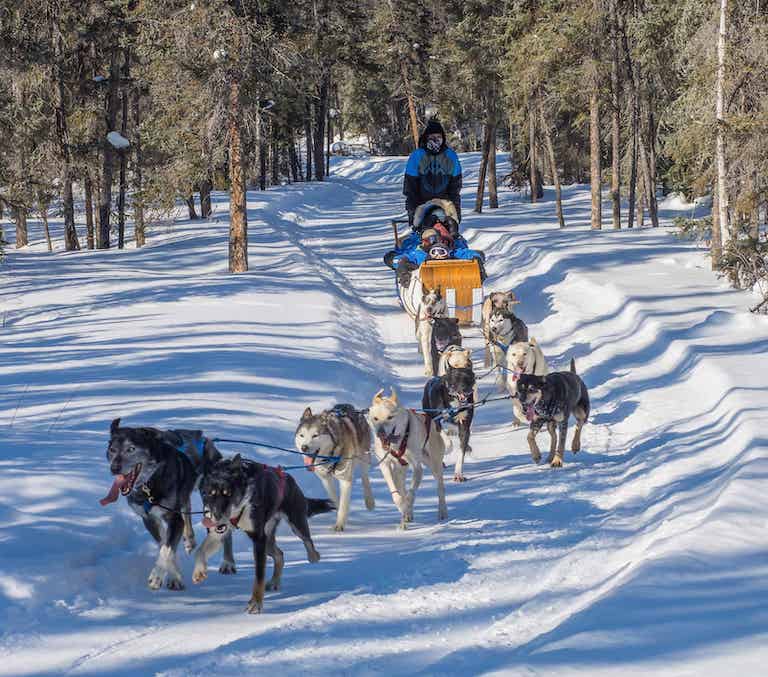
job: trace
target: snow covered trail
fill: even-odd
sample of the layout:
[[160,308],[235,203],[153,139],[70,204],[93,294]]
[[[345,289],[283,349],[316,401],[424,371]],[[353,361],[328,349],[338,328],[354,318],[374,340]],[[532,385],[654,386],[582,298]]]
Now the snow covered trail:
[[[340,160],[327,185],[296,185],[249,196],[250,274],[226,275],[226,202],[216,204],[221,219],[209,224],[183,222],[153,237],[148,249],[50,256],[40,250],[9,254],[0,297],[4,351],[0,355],[0,619],[0,674],[265,674],[269,673],[422,674],[720,673],[725,666],[758,675],[767,658],[768,582],[765,419],[768,321],[746,314],[747,297],[715,281],[701,253],[662,230],[588,231],[589,192],[576,187],[566,189],[567,231],[557,230],[551,200],[532,206],[504,194],[501,209],[479,216],[467,213],[463,225],[470,243],[488,253],[489,289],[516,289],[520,313],[555,368],[564,368],[572,355],[593,396],[593,414],[584,434],[584,450],[558,471],[531,464],[523,430],[513,430],[507,401],[478,409],[465,485],[448,485],[449,521],[437,524],[434,482],[427,476],[417,496],[415,527],[398,533],[396,513],[379,471],[373,471],[376,511],[366,513],[358,485],[346,533],[331,534],[332,516],[315,517],[312,530],[323,560],[307,565],[301,544],[286,530],[280,532],[287,563],[283,590],[268,595],[262,616],[243,615],[253,571],[248,541],[236,537],[237,576],[217,575],[180,593],[149,591],[144,583],[154,555],[147,536],[123,502],[102,510],[96,502],[110,484],[104,453],[109,420],[119,414],[128,423],[204,428],[209,434],[288,444],[302,409],[346,400],[365,407],[378,387],[395,385],[409,406],[418,406],[424,380],[410,321],[396,305],[392,277],[380,261],[392,238],[388,220],[400,209],[402,158]],[[307,494],[322,497],[321,485],[309,472],[294,472]],[[282,453],[250,450],[255,457],[286,465],[296,460]],[[462,156],[467,177],[477,177],[477,155]],[[483,348],[475,332],[468,338],[480,361]],[[189,582],[192,560],[181,554],[182,569]]]

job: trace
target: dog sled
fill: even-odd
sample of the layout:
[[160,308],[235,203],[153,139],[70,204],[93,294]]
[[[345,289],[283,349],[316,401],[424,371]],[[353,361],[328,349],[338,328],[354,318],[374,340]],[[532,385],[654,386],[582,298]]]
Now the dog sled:
[[[418,315],[424,290],[433,290],[439,288],[446,301],[449,317],[458,318],[460,325],[480,324],[481,318],[481,310],[483,299],[483,290],[481,265],[477,258],[448,258],[434,259],[430,257],[412,271],[408,285],[404,286],[399,279],[396,283],[398,297],[401,304],[410,317],[415,319]],[[392,219],[395,248],[399,252],[405,239],[414,237],[412,233],[398,233],[399,224],[408,223],[406,219]],[[441,200],[435,200],[420,207],[413,220],[418,225],[424,212],[420,211],[435,203],[441,207],[449,202]]]

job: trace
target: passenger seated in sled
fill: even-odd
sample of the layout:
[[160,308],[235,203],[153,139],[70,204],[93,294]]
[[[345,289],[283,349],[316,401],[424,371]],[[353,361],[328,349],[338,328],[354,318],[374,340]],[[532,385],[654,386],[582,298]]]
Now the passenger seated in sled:
[[431,220],[432,225],[423,229],[420,233],[414,232],[405,239],[413,241],[415,235],[419,238],[415,247],[402,247],[400,252],[395,251],[392,260],[392,267],[396,269],[398,282],[403,287],[409,287],[412,270],[417,270],[425,261],[436,260],[456,259],[463,260],[477,260],[482,282],[486,276],[484,269],[484,253],[470,249],[466,242],[458,233],[458,227],[454,230],[450,225],[438,220]]
[[[459,226],[455,217],[456,213],[454,205],[448,200],[434,199],[429,202],[421,205],[415,211],[412,232],[399,242],[399,246],[384,255],[384,262],[393,269],[399,271],[403,269],[402,261],[406,260],[413,264],[408,270],[415,269],[426,260],[455,259],[462,259],[466,260],[477,259],[481,270],[481,276],[485,279],[483,264],[485,258],[483,252],[470,249],[466,241],[459,233]],[[441,243],[425,241],[424,234],[428,231],[435,231],[440,238]],[[434,238],[435,234],[429,233]]]

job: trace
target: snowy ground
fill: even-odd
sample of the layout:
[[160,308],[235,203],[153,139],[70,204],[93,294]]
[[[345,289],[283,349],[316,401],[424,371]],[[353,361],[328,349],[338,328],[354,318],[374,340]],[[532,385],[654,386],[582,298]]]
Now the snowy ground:
[[[144,583],[155,553],[149,538],[123,501],[103,509],[97,502],[111,483],[104,455],[109,421],[119,415],[129,424],[204,428],[209,434],[289,444],[302,409],[345,400],[365,407],[378,387],[395,384],[408,404],[418,407],[423,380],[410,322],[396,306],[391,275],[379,261],[391,238],[388,220],[400,207],[402,158],[339,160],[327,185],[291,186],[249,196],[250,274],[226,274],[227,206],[221,195],[212,223],[181,222],[153,234],[146,249],[49,255],[34,231],[30,251],[11,251],[0,273],[1,356],[0,360],[0,674],[222,675],[237,674],[649,674],[762,674],[768,655],[768,582],[765,413],[768,402],[768,319],[747,314],[748,297],[716,281],[702,252],[673,238],[667,229],[593,233],[587,229],[589,194],[582,187],[565,190],[568,230],[556,229],[552,201],[532,206],[505,192],[501,209],[479,216],[467,211],[463,226],[470,242],[488,252],[489,289],[514,289],[523,302],[518,309],[554,367],[564,367],[572,355],[591,392],[594,409],[579,456],[568,454],[562,471],[531,464],[523,430],[513,430],[508,402],[493,403],[478,411],[466,485],[448,485],[449,521],[437,524],[434,482],[427,478],[417,498],[415,526],[404,533],[378,470],[373,475],[377,509],[367,514],[357,484],[350,523],[344,535],[331,533],[332,515],[312,520],[321,563],[309,566],[300,543],[285,530],[280,540],[288,558],[283,591],[268,594],[263,616],[244,615],[254,569],[246,537],[236,537],[237,577],[212,576],[183,592],[149,591]],[[468,203],[477,175],[477,155],[464,156]],[[294,474],[309,495],[323,496],[316,477],[298,470]],[[255,450],[253,456],[276,463],[294,463],[293,456]],[[188,583],[193,561],[180,555]],[[467,341],[482,354],[477,331]]]

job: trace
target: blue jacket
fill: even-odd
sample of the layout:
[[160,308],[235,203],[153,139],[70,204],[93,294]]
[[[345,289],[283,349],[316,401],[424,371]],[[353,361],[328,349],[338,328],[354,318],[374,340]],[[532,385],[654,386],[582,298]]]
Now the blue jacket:
[[431,153],[421,146],[412,152],[408,160],[405,171],[403,193],[406,197],[406,209],[411,215],[418,206],[435,198],[447,199],[454,203],[460,220],[461,206],[462,169],[458,156],[454,150],[444,146],[439,153]]

